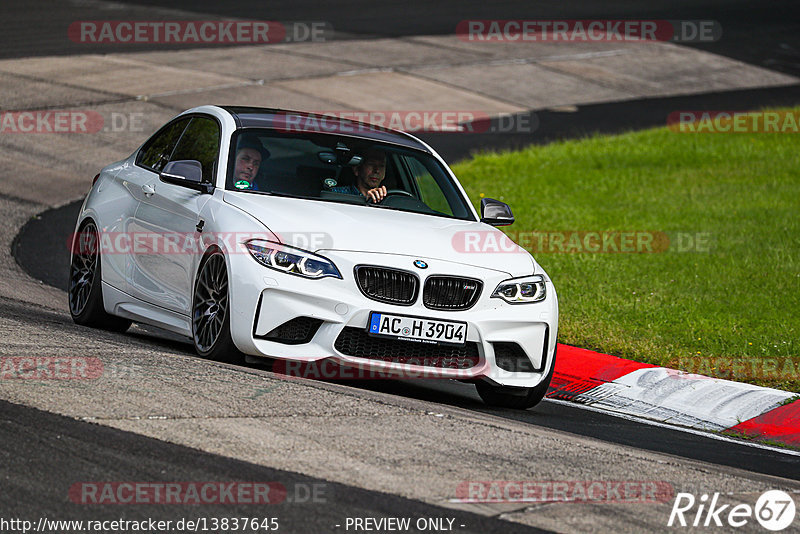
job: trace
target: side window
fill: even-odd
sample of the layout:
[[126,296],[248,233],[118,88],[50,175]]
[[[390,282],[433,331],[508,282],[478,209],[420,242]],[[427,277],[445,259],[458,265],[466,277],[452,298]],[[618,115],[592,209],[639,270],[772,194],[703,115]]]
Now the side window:
[[172,123],[152,137],[141,150],[137,159],[137,163],[154,171],[160,172],[169,160],[174,148],[190,119],[186,118]]
[[420,193],[422,201],[431,208],[441,213],[449,215],[454,215],[444,194],[434,178],[426,168],[416,158],[408,156],[403,156],[413,176]]
[[202,165],[204,182],[214,182],[215,165],[219,150],[220,140],[220,129],[217,123],[212,119],[204,117],[194,117],[180,139],[170,159],[171,161],[182,160],[198,160]]

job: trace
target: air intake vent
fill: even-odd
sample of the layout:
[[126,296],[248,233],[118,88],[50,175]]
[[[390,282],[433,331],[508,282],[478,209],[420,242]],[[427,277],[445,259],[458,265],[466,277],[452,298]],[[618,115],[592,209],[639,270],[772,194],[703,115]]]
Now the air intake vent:
[[426,307],[437,310],[465,310],[474,306],[480,295],[483,285],[480,280],[448,276],[431,276],[426,281],[423,294],[423,302]]
[[324,321],[309,317],[297,317],[280,325],[269,332],[265,335],[255,337],[275,342],[291,345],[309,343]]
[[492,342],[495,354],[495,359],[497,366],[504,370],[511,372],[535,372],[534,368],[521,346],[513,342]]
[[345,327],[338,337],[335,343],[335,348],[343,354],[373,360],[447,369],[469,369],[476,366],[480,363],[478,344],[474,342],[467,342],[464,346],[440,345],[435,345],[398,340],[394,340],[370,336],[363,328]]
[[416,301],[419,289],[419,280],[415,274],[405,271],[373,266],[355,266],[355,275],[358,286],[362,293],[367,297],[377,301],[391,304],[408,306]]

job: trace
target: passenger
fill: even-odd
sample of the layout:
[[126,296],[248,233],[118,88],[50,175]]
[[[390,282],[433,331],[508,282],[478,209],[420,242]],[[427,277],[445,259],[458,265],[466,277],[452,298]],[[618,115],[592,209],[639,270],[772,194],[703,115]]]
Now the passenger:
[[330,189],[332,192],[356,195],[361,195],[367,199],[377,203],[382,201],[387,195],[387,188],[381,184],[385,177],[386,167],[386,155],[384,151],[376,148],[371,148],[364,153],[363,158],[360,164],[354,168],[355,179],[355,184],[347,186],[334,187]]

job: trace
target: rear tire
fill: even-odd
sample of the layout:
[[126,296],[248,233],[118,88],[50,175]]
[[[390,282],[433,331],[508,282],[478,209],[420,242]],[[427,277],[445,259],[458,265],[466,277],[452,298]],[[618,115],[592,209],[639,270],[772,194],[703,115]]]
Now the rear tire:
[[534,407],[541,402],[547,392],[554,372],[557,348],[555,349],[550,370],[541,383],[532,388],[501,386],[494,386],[482,381],[476,383],[476,388],[478,393],[484,402],[489,406],[516,409],[526,409]]
[[244,354],[239,351],[233,342],[230,330],[229,288],[226,261],[222,252],[217,249],[206,253],[201,263],[195,285],[192,308],[192,337],[196,351],[202,357],[216,361],[237,364],[244,364]]
[[104,308],[102,292],[101,257],[99,250],[99,234],[94,222],[90,220],[82,225],[73,243],[68,292],[69,306],[71,317],[76,324],[118,332],[125,332],[130,326],[132,321],[106,313]]

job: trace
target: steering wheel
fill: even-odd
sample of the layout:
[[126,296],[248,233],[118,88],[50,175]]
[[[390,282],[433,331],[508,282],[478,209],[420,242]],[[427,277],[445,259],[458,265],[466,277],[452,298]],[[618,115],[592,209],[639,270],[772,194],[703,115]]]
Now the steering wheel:
[[390,196],[406,196],[415,200],[416,198],[413,194],[407,191],[398,189],[388,189],[384,198],[380,202],[380,203],[384,202],[388,200]]
[[416,198],[413,194],[407,191],[398,189],[388,189],[386,194],[386,198],[387,197],[391,195],[402,195],[407,196],[412,198]]

